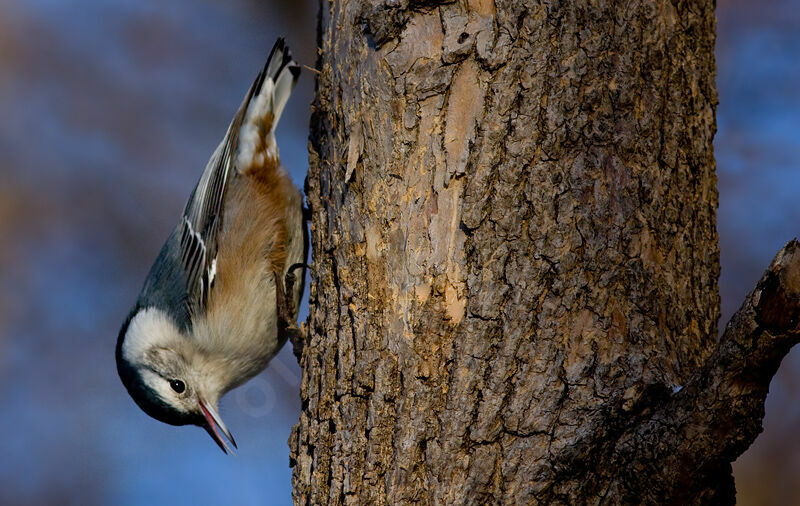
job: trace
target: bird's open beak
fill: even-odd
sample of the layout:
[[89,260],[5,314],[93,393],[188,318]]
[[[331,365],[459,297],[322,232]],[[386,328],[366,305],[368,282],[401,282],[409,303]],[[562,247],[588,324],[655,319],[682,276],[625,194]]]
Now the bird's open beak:
[[206,423],[204,427],[211,437],[226,454],[233,451],[226,443],[220,434],[220,430],[224,434],[234,448],[238,448],[234,439],[229,431],[221,419],[215,408],[200,399],[199,404],[201,410],[205,418]]

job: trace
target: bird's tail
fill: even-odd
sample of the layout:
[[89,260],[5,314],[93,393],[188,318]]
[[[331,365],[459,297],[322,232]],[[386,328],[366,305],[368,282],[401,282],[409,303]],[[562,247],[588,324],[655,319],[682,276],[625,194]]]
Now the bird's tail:
[[276,163],[278,159],[277,148],[274,137],[274,132],[282,113],[300,74],[300,67],[292,58],[291,53],[283,38],[278,38],[264,66],[255,79],[234,121],[233,129],[238,132],[237,147],[237,166],[240,171],[244,172],[251,168]]

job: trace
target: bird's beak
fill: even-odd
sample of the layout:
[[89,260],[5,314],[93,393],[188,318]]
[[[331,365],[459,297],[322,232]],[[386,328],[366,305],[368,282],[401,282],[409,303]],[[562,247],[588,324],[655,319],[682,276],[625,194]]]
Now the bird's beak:
[[226,436],[234,448],[238,448],[235,441],[230,432],[225,425],[214,407],[200,399],[199,406],[205,418],[206,423],[204,427],[209,434],[226,455],[229,452],[233,453],[233,450],[229,447],[221,436],[220,431]]

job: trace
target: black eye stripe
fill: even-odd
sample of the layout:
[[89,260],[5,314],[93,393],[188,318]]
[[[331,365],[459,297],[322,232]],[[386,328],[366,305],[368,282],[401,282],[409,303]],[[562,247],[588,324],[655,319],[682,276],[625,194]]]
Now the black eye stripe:
[[183,381],[176,379],[171,379],[173,380],[169,380],[170,387],[177,393],[181,393],[185,391],[185,385]]

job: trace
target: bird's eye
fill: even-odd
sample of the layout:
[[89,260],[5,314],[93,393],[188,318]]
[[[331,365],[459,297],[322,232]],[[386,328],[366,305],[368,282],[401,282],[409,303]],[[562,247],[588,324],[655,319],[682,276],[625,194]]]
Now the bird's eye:
[[185,391],[185,385],[183,381],[176,379],[171,379],[173,380],[169,380],[170,387],[177,393],[181,393]]

